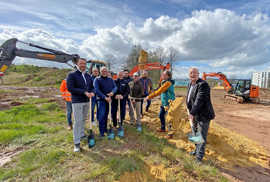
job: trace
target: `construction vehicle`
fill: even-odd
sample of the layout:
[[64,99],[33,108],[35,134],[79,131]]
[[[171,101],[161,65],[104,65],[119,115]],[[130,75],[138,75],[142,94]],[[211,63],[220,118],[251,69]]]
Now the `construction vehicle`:
[[[6,41],[1,45],[0,50],[0,80],[4,75],[4,73],[7,69],[12,63],[14,59],[18,56],[19,57],[30,58],[44,60],[56,62],[60,63],[64,63],[76,69],[74,66],[68,63],[70,60],[74,64],[76,63],[76,59],[80,56],[76,54],[68,54],[64,52],[51,49],[39,46],[31,43],[27,43],[19,40],[15,38],[13,38]],[[98,60],[88,60],[87,63],[87,67],[90,73],[91,73],[93,68],[97,68],[100,69],[100,67],[108,65],[106,63],[106,62]],[[25,44],[31,47],[37,48],[43,50],[47,51],[45,52],[33,51],[21,49],[17,49],[16,44],[19,42]]]
[[[31,43],[27,43],[19,40],[15,38],[13,38],[6,41],[1,45],[0,50],[0,72],[4,73],[7,69],[12,63],[14,59],[18,56],[19,57],[30,58],[44,60],[56,62],[61,63],[65,63],[72,67],[74,67],[67,62],[71,61],[75,64],[76,60],[80,56],[76,54],[68,54],[64,52],[51,49],[42,47]],[[27,45],[31,47],[37,48],[43,50],[47,51],[45,52],[33,51],[22,49],[18,49],[16,46],[17,42],[19,42]]]
[[230,100],[238,103],[251,102],[258,102],[259,100],[259,87],[251,84],[251,80],[247,79],[241,79],[235,80],[235,85],[232,85],[227,78],[226,75],[220,72],[214,73],[216,72],[210,73],[206,73],[204,72],[201,79],[206,80],[207,77],[215,77],[223,81],[223,85],[226,92],[226,93],[224,96],[225,100]]
[[141,70],[159,70],[163,71],[168,70],[170,69],[170,65],[168,62],[165,66],[163,65],[159,62],[148,62],[148,53],[146,51],[142,50],[141,49],[139,58],[138,63],[138,65],[137,65],[130,71],[130,75],[132,75],[136,72],[140,71]]

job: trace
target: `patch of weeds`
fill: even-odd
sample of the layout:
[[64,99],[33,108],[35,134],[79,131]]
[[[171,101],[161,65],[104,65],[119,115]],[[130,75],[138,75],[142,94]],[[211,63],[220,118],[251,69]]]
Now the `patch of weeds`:
[[26,104],[35,104],[48,103],[50,99],[48,98],[30,98],[26,100]]
[[54,103],[45,103],[47,104],[43,104],[41,108],[42,110],[47,111],[60,111],[61,110],[58,104]]
[[27,122],[32,121],[33,117],[38,116],[42,114],[40,110],[34,105],[23,105],[21,106],[17,106],[12,108],[12,109],[4,111],[0,111],[0,123],[13,122]]
[[1,133],[0,138],[0,143],[5,144],[7,144],[14,140],[14,139],[19,138],[25,136],[29,136],[37,134],[42,134],[48,132],[48,129],[41,125],[22,125],[14,123],[12,124],[13,123],[9,124],[0,125],[0,129]]
[[105,161],[106,166],[108,166],[115,174],[115,178],[117,179],[126,172],[132,172],[142,170],[144,166],[144,162],[136,156],[134,155],[126,155],[124,156],[115,156],[110,158],[106,160]]

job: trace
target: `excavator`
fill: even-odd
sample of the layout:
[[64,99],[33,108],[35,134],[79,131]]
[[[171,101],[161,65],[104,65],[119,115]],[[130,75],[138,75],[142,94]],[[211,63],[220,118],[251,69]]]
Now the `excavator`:
[[224,96],[225,100],[230,100],[234,102],[240,103],[251,102],[259,102],[259,87],[251,84],[251,80],[247,79],[241,79],[235,80],[236,82],[237,83],[233,86],[228,80],[225,74],[224,74],[220,72],[206,73],[204,72],[201,79],[206,80],[207,77],[215,77],[223,81],[223,85],[226,92],[226,93]]
[[161,71],[170,70],[171,66],[168,62],[166,65],[163,65],[159,62],[148,62],[148,53],[146,51],[142,50],[141,49],[140,54],[138,61],[138,65],[134,66],[131,70],[129,74],[131,76],[136,72],[138,72],[142,70],[150,71],[151,70],[159,70]]
[[[30,58],[44,60],[56,62],[60,63],[64,63],[70,66],[74,69],[77,69],[73,66],[67,62],[72,61],[73,64],[75,64],[77,59],[80,56],[76,54],[68,54],[64,52],[51,49],[39,46],[34,44],[21,41],[15,38],[13,38],[4,42],[0,47],[0,77],[1,81],[3,76],[5,72],[12,63],[15,58],[17,57]],[[94,67],[99,67],[104,66],[107,64],[105,62],[97,60],[88,60],[87,63],[87,67],[92,69]],[[17,48],[16,45],[18,42],[27,45],[27,46],[37,48],[43,50],[42,52],[38,51],[33,51],[22,49]]]

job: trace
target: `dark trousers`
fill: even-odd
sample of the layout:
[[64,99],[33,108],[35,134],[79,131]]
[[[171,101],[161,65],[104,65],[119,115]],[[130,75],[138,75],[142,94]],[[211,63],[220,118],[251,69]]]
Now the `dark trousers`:
[[127,98],[124,98],[120,100],[120,111],[118,111],[118,101],[117,99],[113,99],[112,102],[112,118],[114,127],[118,126],[117,125],[117,112],[120,112],[121,122],[121,126],[123,123],[124,118],[125,120],[126,106]]
[[165,130],[166,129],[165,120],[165,116],[166,112],[164,107],[162,106],[160,106],[159,119],[160,117],[161,126],[161,130]]
[[107,102],[104,100],[98,100],[98,113],[99,129],[100,135],[103,136],[106,131],[107,133],[107,123],[109,110],[109,106],[108,102]]
[[71,126],[72,124],[72,103],[68,101],[66,101],[66,113],[68,125]]
[[[95,107],[97,107],[97,102],[96,97],[92,97],[92,109],[91,107],[92,111],[92,118],[91,119],[93,123],[95,121],[94,110],[95,112]],[[98,117],[98,110],[97,108],[96,117],[97,119]]]
[[196,116],[195,118],[194,120],[194,124],[193,128],[195,132],[199,132],[203,138],[204,140],[205,141],[201,144],[195,144],[196,148],[196,155],[197,159],[202,160],[204,156],[205,152],[205,147],[206,145],[208,132],[210,121],[200,121],[196,120]]
[[[147,100],[146,109],[146,111],[148,111],[151,104],[151,100]],[[141,114],[143,114],[143,103],[144,101],[142,99],[141,104]]]

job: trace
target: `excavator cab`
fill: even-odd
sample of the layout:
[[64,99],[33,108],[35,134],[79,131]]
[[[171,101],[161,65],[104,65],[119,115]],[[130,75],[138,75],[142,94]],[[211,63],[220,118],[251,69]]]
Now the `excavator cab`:
[[251,84],[251,80],[238,80],[234,89],[234,93],[235,95],[243,97],[245,101],[251,101],[251,99],[256,98],[260,97],[259,96],[259,87]]
[[87,63],[87,69],[90,74],[92,74],[92,70],[95,68],[97,68],[100,72],[101,67],[106,66],[107,66],[107,63],[103,61],[99,60],[88,60]]

